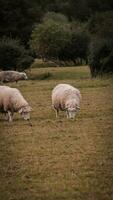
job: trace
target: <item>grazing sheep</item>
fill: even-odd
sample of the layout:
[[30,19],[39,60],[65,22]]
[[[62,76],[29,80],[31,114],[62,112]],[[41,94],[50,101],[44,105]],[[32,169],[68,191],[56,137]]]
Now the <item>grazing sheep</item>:
[[0,86],[0,112],[4,113],[6,118],[9,122],[13,121],[13,116],[14,112],[16,112],[20,113],[22,117],[26,120],[29,120],[30,118],[30,114],[31,108],[18,89],[14,88],[11,88],[7,86]]
[[80,109],[80,103],[81,95],[79,90],[68,84],[59,84],[53,89],[52,94],[52,105],[56,112],[56,117],[58,116],[59,110],[64,111],[66,111],[67,118],[73,118],[74,120],[77,111]]
[[12,82],[18,82],[20,80],[24,80],[28,79],[28,78],[25,72],[10,71],[1,71],[0,74],[0,81],[1,83]]

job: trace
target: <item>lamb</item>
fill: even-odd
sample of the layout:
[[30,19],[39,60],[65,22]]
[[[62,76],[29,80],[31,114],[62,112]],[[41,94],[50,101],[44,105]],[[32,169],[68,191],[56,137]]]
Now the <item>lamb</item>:
[[66,111],[67,118],[71,118],[74,119],[77,112],[80,108],[80,105],[81,95],[79,90],[68,84],[58,84],[52,91],[52,105],[56,112],[56,117],[58,116],[59,110],[64,111]]
[[22,117],[26,120],[29,120],[30,118],[30,114],[31,108],[18,89],[9,87],[7,86],[0,86],[0,112],[5,114],[6,120],[9,120],[7,121],[12,122],[13,120],[13,116],[14,112],[16,112],[20,113]]
[[28,78],[25,72],[10,71],[1,71],[0,74],[0,81],[1,83],[14,82],[18,82],[20,80],[27,80]]

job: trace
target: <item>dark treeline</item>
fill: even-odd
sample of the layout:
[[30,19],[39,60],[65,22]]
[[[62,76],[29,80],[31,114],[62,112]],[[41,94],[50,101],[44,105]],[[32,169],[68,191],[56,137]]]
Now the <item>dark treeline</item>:
[[[112,65],[113,59],[113,1],[111,0],[62,0],[64,1],[56,0],[51,1],[49,0],[15,0],[0,0],[0,17],[1,21],[0,26],[0,65],[4,69],[16,68],[17,69],[27,68],[33,60],[34,55],[42,58],[43,59],[48,59],[56,61],[62,63],[73,62],[75,66],[76,64],[89,63],[91,71],[92,76],[101,75],[105,72],[106,73],[113,73],[113,69]],[[12,61],[12,57],[16,56],[15,62],[12,64],[10,61],[9,54]],[[24,53],[20,53],[22,48]],[[12,65],[19,66],[14,68]],[[13,53],[9,53],[13,49]]]
[[73,21],[75,20],[86,21],[93,15],[98,12],[113,11],[113,1],[111,0],[81,0],[62,0],[64,1],[56,0],[52,0],[54,1],[48,0],[42,0],[44,1],[38,0],[8,0],[0,0],[0,17],[1,21],[0,26],[0,37],[4,35],[15,37],[20,37],[23,42],[27,42],[29,39],[33,26],[35,23],[39,23],[47,11],[54,11],[60,13],[61,13],[67,16],[69,20]]

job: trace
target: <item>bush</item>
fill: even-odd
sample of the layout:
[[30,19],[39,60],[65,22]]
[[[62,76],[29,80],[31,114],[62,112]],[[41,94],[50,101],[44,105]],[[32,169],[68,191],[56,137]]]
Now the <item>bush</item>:
[[34,50],[36,54],[38,54],[39,57],[43,59],[54,60],[58,58],[59,53],[62,47],[63,48],[64,48],[70,39],[71,34],[70,32],[70,28],[69,24],[60,22],[57,22],[52,20],[48,20],[46,21],[45,21],[41,24],[36,26],[32,33],[31,38],[30,45],[32,50]]
[[92,41],[90,45],[89,54],[89,64],[92,77],[96,77],[98,75],[102,75],[106,73],[113,73],[113,69],[112,65],[113,61],[113,42],[112,40],[102,39],[100,40],[96,39]]
[[64,15],[60,13],[52,12],[47,12],[44,17],[43,20],[43,22],[46,22],[51,20],[55,22],[59,22],[62,23],[60,22],[65,23],[69,23],[68,18]]
[[86,30],[86,23],[84,26],[82,23],[78,22],[74,22],[70,23],[64,15],[57,13],[51,12],[46,14],[41,24],[36,26],[32,33],[31,38],[30,45],[32,50],[33,50],[38,54],[39,58],[41,58],[44,60],[49,60],[54,61],[57,65],[61,65],[62,62],[74,63],[74,65],[82,64],[82,62],[87,63],[87,56],[88,48],[90,40],[90,36],[88,32]]
[[71,34],[71,38],[67,45],[62,49],[59,56],[60,58],[60,60],[71,61],[73,61],[75,65],[76,64],[82,64],[83,59],[87,64],[88,50],[90,40],[90,36],[89,36],[88,32],[87,32],[83,30],[73,30]]
[[98,36],[98,38],[103,39],[101,38],[105,39],[105,38],[107,39],[112,38],[113,41],[113,11],[108,11],[110,12],[95,13],[97,14],[93,15],[89,21],[88,26],[90,33],[96,36]]
[[30,66],[33,61],[33,57],[29,55],[29,52],[25,49],[23,45],[20,44],[18,40],[9,38],[3,38],[1,39],[0,40],[0,68],[3,70],[16,70],[20,71],[30,67]]
[[30,53],[26,54],[25,54],[21,56],[18,60],[17,67],[17,69],[21,71],[29,68],[34,61],[34,58],[33,57],[28,54]]

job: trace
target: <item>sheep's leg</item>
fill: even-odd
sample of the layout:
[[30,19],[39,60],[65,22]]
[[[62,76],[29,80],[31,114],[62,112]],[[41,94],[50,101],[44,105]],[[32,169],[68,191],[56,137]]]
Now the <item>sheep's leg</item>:
[[59,111],[60,110],[56,109],[55,108],[56,118],[58,118],[59,112]]
[[57,119],[58,117],[59,111],[60,110],[55,108],[55,107],[53,107],[55,111],[56,117]]
[[8,121],[9,119],[8,113],[5,113],[5,120]]
[[8,118],[9,122],[12,122],[13,120],[12,116],[14,115],[9,111],[8,112]]
[[12,122],[13,120],[13,118],[14,112],[11,112]]
[[67,120],[69,117],[69,113],[70,112],[66,111]]
[[53,104],[52,107],[55,111],[56,117],[57,118],[59,113],[59,109],[57,109]]

